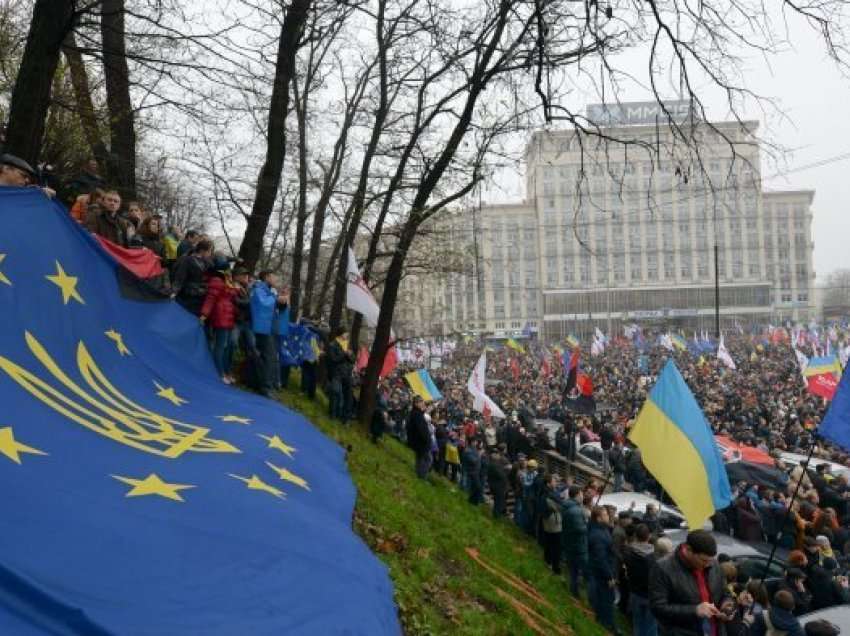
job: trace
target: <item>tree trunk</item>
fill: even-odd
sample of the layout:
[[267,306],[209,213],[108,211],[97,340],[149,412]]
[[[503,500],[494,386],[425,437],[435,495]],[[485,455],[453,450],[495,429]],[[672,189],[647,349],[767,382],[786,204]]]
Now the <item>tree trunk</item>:
[[307,144],[307,110],[310,88],[308,78],[302,95],[298,96],[298,82],[293,82],[293,93],[297,118],[298,134],[298,196],[296,218],[296,233],[292,256],[292,267],[290,289],[290,306],[291,316],[295,319],[299,309],[301,297],[301,278],[305,224],[308,216],[307,211],[308,170],[307,163],[308,159]]
[[91,95],[88,77],[84,62],[77,46],[74,34],[70,33],[66,38],[63,51],[67,60],[76,103],[78,116],[85,135],[93,156],[97,159],[99,165],[105,170],[109,170],[108,155],[108,150],[101,136],[97,119]]
[[[485,88],[490,75],[495,71],[488,67],[496,52],[506,26],[511,4],[510,0],[501,0],[498,14],[486,48],[476,60],[476,65],[470,76],[465,104],[440,155],[431,168],[424,176],[419,185],[390,264],[384,284],[378,323],[360,394],[359,421],[364,425],[370,421],[374,409],[379,375],[384,360],[391,331],[391,325],[407,252],[412,244],[420,226],[429,216],[427,205],[429,198],[453,160],[461,142],[470,129],[473,113],[478,100]],[[471,189],[470,184],[461,191]]]
[[387,271],[381,303],[381,310],[365,374],[361,388],[358,417],[361,423],[365,423],[370,420],[375,407],[377,386],[381,369],[387,352],[391,330],[391,324],[407,251],[413,242],[418,226],[408,223],[403,230]]
[[25,47],[12,95],[4,151],[18,156],[35,166],[38,161],[45,129],[45,120],[50,103],[52,84],[56,70],[63,41],[74,25],[74,2],[70,0],[36,0]]
[[240,249],[239,256],[249,268],[254,268],[263,250],[264,237],[278,192],[285,158],[286,129],[285,125],[290,102],[289,85],[294,73],[295,56],[311,4],[311,0],[293,0],[287,11],[282,24],[277,54],[274,83],[269,110],[266,159],[259,174],[255,199]]
[[109,175],[125,200],[136,199],[136,137],[134,125],[134,113],[130,96],[129,70],[126,56],[125,25],[125,9],[124,0],[103,0],[101,7],[101,33],[103,52],[103,62],[105,85],[109,115],[110,147],[108,166]]
[[369,141],[361,163],[358,185],[349,208],[350,220],[343,247],[338,257],[338,273],[335,283],[329,320],[331,330],[338,328],[341,323],[345,302],[347,279],[347,248],[352,247],[358,231],[364,210],[365,198],[371,165],[381,136],[389,109],[387,58],[384,24],[385,0],[378,3],[376,26],[376,40],[378,48],[379,76],[379,100]]

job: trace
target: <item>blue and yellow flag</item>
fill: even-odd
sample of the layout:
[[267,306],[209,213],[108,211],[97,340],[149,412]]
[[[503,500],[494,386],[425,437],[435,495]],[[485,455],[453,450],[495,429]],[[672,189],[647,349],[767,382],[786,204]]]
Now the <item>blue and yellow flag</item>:
[[442,399],[442,395],[434,383],[428,371],[422,369],[408,373],[404,376],[412,391],[417,395],[421,397],[426,401],[434,401]]
[[520,353],[524,353],[525,351],[523,347],[515,340],[511,338],[508,338],[505,343],[505,346],[516,351]]
[[0,215],[5,223],[0,243],[0,307],[5,320],[0,335],[0,487],[3,503],[0,532],[0,634],[332,634],[354,629],[368,634],[400,634],[388,572],[351,529],[355,490],[346,469],[343,449],[316,430],[305,418],[271,401],[229,387],[218,381],[199,320],[169,300],[144,302],[126,297],[126,276],[91,236],[37,189],[0,188]]
[[717,510],[724,508],[731,503],[731,490],[726,471],[709,424],[674,362],[668,360],[629,433],[629,439],[640,448],[643,463],[684,514],[690,528],[697,529]]
[[810,358],[809,362],[804,372],[805,377],[809,377],[827,373],[831,373],[837,378],[841,376],[841,367],[837,356],[833,354],[826,356],[814,357]]

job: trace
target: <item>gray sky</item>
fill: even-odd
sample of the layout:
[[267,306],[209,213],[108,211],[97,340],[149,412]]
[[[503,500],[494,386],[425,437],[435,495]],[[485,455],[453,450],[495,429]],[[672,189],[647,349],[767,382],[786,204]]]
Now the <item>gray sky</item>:
[[[843,76],[833,61],[828,59],[818,35],[801,24],[791,24],[786,51],[766,59],[749,59],[745,87],[762,96],[772,98],[777,107],[775,111],[765,113],[755,102],[740,111],[746,118],[761,121],[760,135],[788,152],[775,158],[763,157],[762,166],[765,190],[814,189],[813,218],[814,261],[818,285],[823,284],[826,274],[840,268],[850,268],[850,256],[847,249],[850,236],[850,213],[845,208],[850,199],[850,123],[846,114],[850,111],[850,78]],[[523,196],[524,177],[502,172],[484,196],[491,202],[514,200]],[[704,98],[713,120],[729,119],[728,107],[721,96],[706,94]],[[636,74],[645,76],[645,53],[636,52],[621,61],[621,66],[633,69]],[[640,86],[621,92],[621,101],[643,101],[652,99],[651,94]],[[811,165],[842,156],[847,156],[821,166]],[[588,95],[587,102],[599,102],[597,98]],[[579,104],[571,103],[573,109]]]

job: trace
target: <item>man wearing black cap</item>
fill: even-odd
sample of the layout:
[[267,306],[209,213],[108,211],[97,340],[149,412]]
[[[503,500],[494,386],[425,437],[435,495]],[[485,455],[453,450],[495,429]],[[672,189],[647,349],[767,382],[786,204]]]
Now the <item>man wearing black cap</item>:
[[[29,163],[19,157],[6,153],[0,155],[0,186],[22,187],[35,186],[37,175],[35,171]],[[40,187],[41,191],[50,198],[54,197],[56,193],[53,189],[46,187]]]
[[36,176],[32,167],[24,160],[10,154],[2,154],[0,157],[0,186],[25,187],[33,184]]
[[696,530],[689,533],[686,540],[669,556],[653,564],[650,572],[648,591],[651,611],[659,623],[662,632],[670,636],[722,636],[725,616],[718,608],[724,592],[724,577],[715,560],[717,545],[712,533],[702,530]]

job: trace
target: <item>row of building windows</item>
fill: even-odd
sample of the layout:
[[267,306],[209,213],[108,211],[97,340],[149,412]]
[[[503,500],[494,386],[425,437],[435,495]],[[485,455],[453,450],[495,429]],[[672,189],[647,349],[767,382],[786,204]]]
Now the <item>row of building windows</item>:
[[[693,310],[713,307],[715,289],[711,286],[684,289],[673,288],[663,289],[635,290],[598,290],[576,293],[544,294],[544,309],[546,315],[554,315],[653,310],[666,309],[684,309]],[[770,305],[771,288],[768,284],[736,287],[720,287],[720,302],[722,306],[758,307]]]

